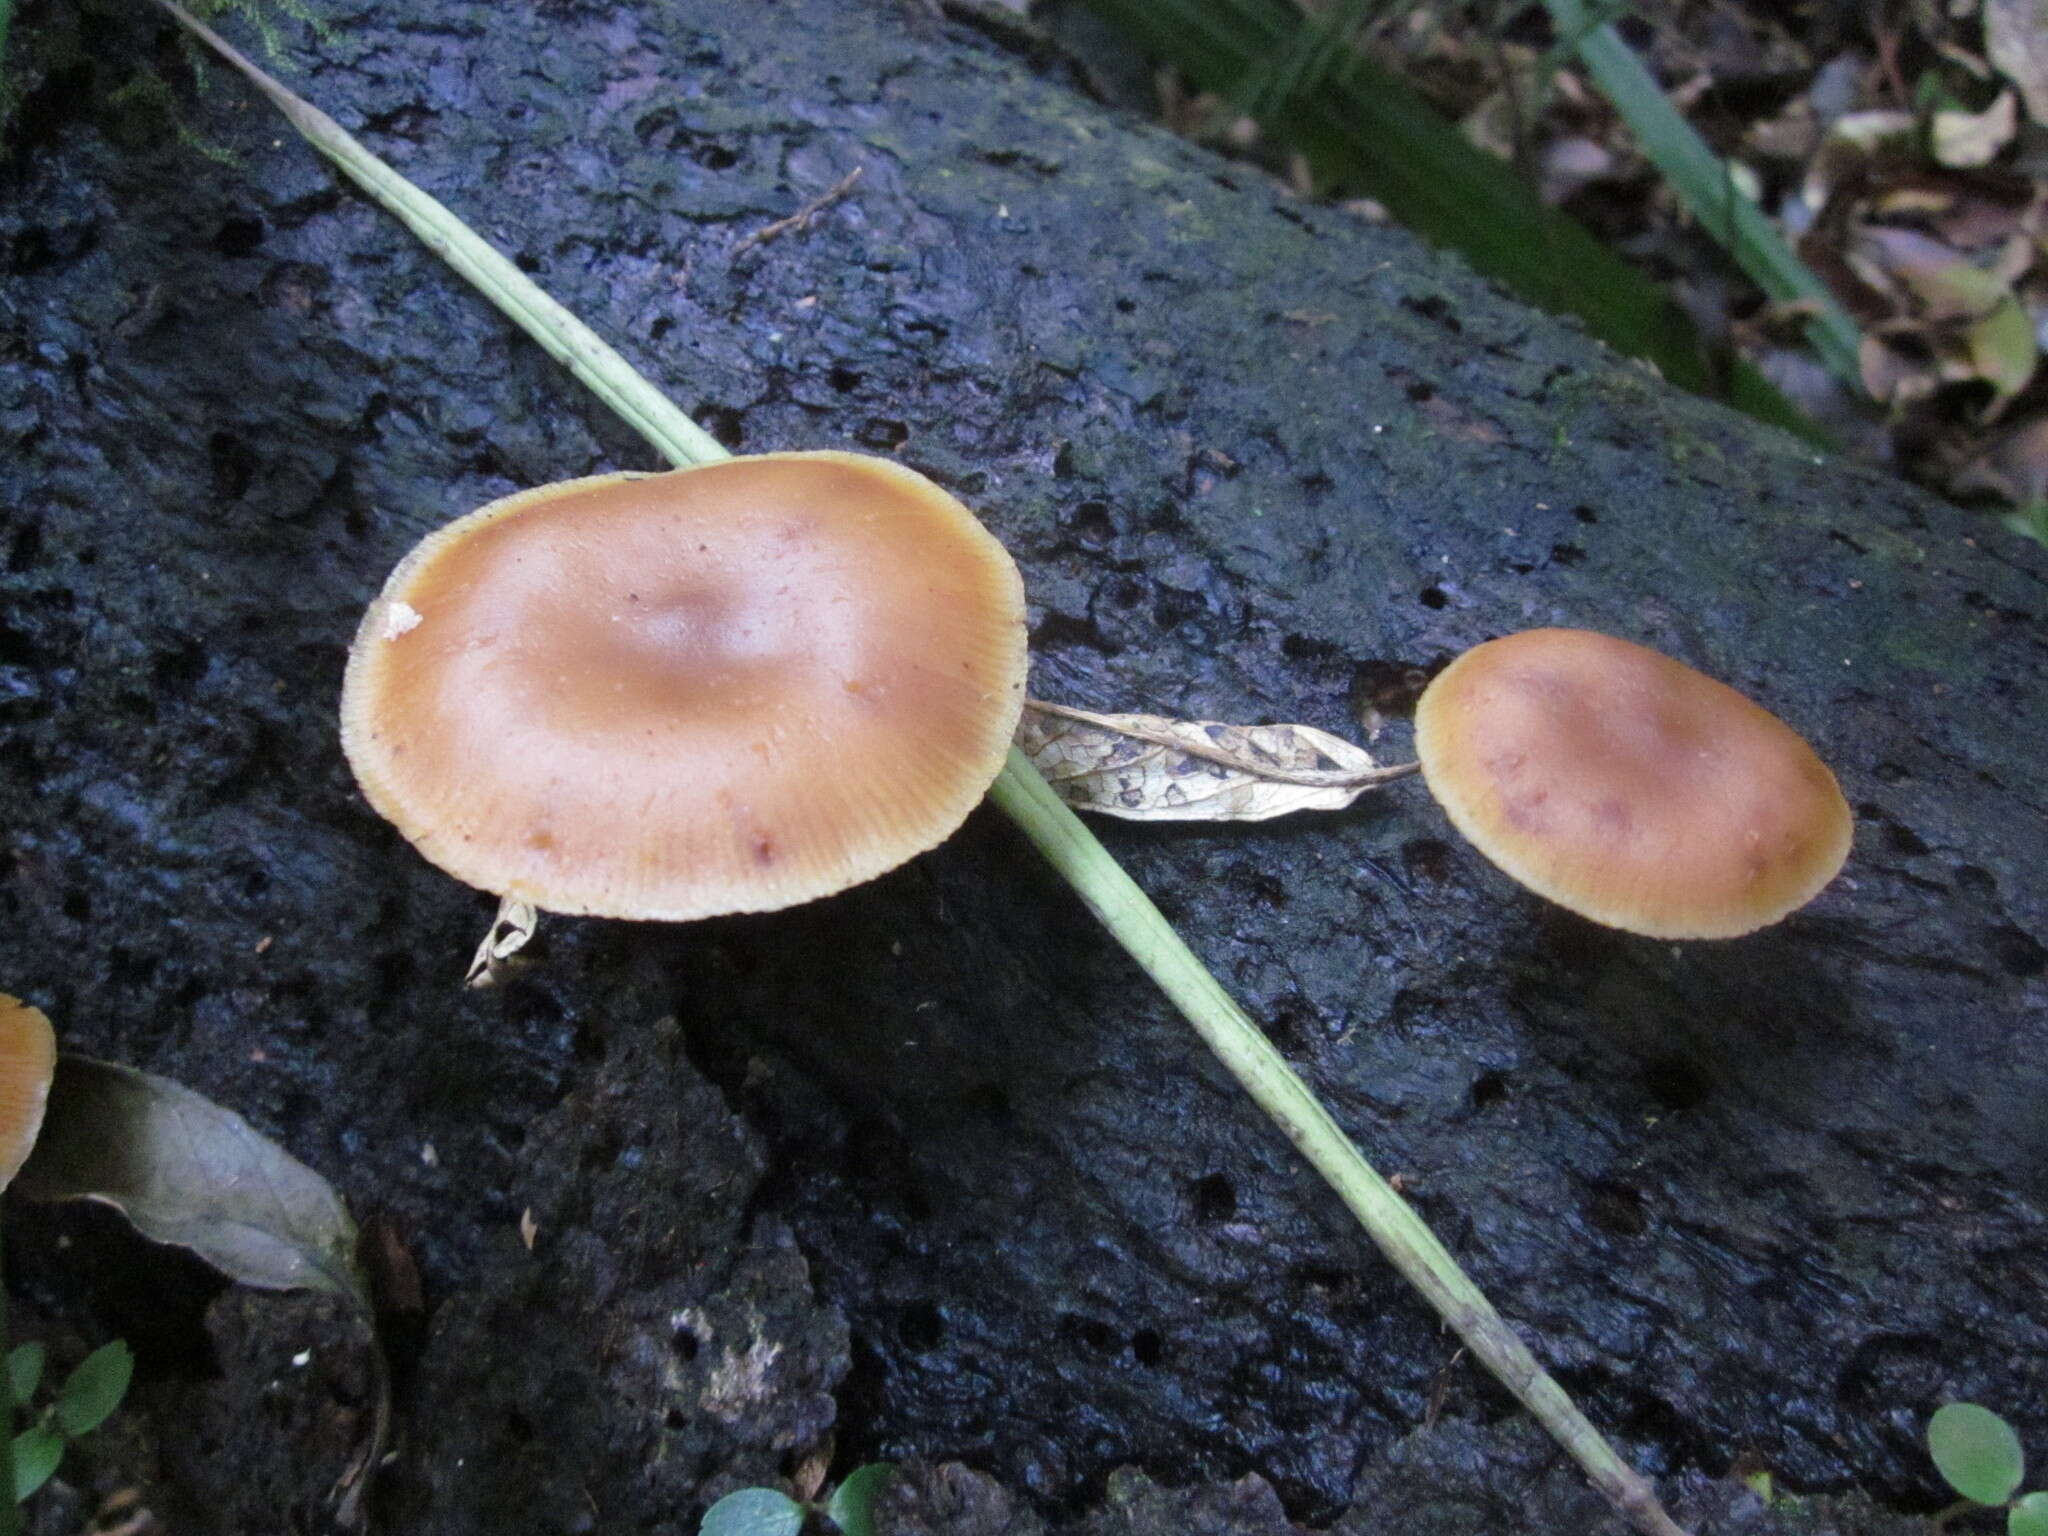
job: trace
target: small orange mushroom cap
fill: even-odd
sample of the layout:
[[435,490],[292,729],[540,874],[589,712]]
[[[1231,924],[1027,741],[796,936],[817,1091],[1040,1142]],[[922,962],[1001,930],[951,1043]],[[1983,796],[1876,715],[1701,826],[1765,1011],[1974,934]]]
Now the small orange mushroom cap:
[[10,1183],[26,1161],[40,1131],[55,1070],[56,1052],[54,1033],[46,1016],[39,1010],[11,996],[0,994],[0,1189]]
[[1516,881],[1598,923],[1652,936],[1677,939],[1732,937],[1776,921],[1814,897],[1837,874],[1849,850],[1853,818],[1835,780],[1806,742],[1777,718],[1733,689],[1654,651],[1609,636],[1569,629],[1538,629],[1486,642],[1463,654],[1432,681],[1416,707],[1417,748],[1426,782],[1458,830]]
[[493,503],[431,535],[403,560],[366,614],[349,657],[342,708],[343,747],[365,795],[430,861],[467,883],[553,912],[673,920],[792,906],[874,877],[950,836],[996,778],[1021,713],[1026,663],[1023,589],[1014,561],[963,505],[920,475],[882,459],[828,452],[758,455],[657,475],[611,475],[544,487]]

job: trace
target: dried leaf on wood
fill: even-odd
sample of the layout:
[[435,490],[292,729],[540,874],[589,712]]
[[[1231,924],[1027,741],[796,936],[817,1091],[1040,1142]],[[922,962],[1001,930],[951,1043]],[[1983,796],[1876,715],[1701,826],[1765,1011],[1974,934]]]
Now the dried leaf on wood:
[[1304,810],[1342,810],[1367,790],[1415,771],[1413,763],[1382,767],[1361,747],[1313,727],[1297,725],[1246,726],[1133,714],[1098,714],[1033,700],[1026,703],[1017,743],[1063,800],[1077,808],[1134,820],[1258,821]]
[[323,1290],[343,1295],[367,1307],[365,1288],[355,1264],[356,1227],[340,1197],[326,1180],[254,1130],[242,1117],[173,1081],[113,1063],[68,1054],[60,1056],[42,1136],[14,1186],[34,1200],[97,1200],[120,1210],[147,1238],[189,1249],[236,1281],[261,1288]]

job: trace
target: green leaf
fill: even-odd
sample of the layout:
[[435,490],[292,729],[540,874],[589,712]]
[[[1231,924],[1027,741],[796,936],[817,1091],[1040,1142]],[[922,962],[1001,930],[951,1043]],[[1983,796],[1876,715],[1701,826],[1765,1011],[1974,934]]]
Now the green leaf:
[[2018,1435],[2005,1419],[1988,1409],[1972,1403],[1950,1403],[1937,1410],[1930,1421],[1927,1434],[1930,1453],[1939,1472],[1955,1491],[1971,1501],[1988,1506],[2004,1505],[2016,1491],[2024,1475],[2024,1458]]
[[11,1403],[19,1407],[28,1404],[40,1383],[45,1362],[45,1347],[39,1342],[29,1342],[16,1347],[6,1357],[6,1371]]
[[66,1443],[64,1437],[51,1427],[39,1425],[15,1435],[12,1446],[17,1504],[25,1500],[41,1488],[55,1472],[62,1458]]
[[55,1406],[56,1421],[67,1436],[76,1437],[92,1432],[114,1412],[124,1397],[132,1378],[134,1363],[132,1352],[124,1341],[116,1340],[95,1350],[70,1373],[59,1392]]
[[2026,386],[2034,372],[2039,354],[2032,320],[2019,300],[2008,293],[1990,312],[1972,325],[1967,336],[1973,366],[2000,398],[2010,397]]
[[1836,378],[1860,394],[1863,389],[1858,360],[1861,335],[1855,322],[1822,281],[1795,253],[1775,226],[1735,184],[1730,171],[1679,112],[1620,34],[1578,0],[1543,0],[1557,32],[1571,42],[1580,59],[1635,134],[1639,146],[1703,227],[1775,302],[1803,305],[1811,314],[1803,329],[1809,343]]
[[706,1511],[698,1536],[797,1536],[804,1521],[804,1506],[778,1491],[765,1488],[747,1488],[728,1495]]
[[[1089,7],[1143,49],[1183,69],[1199,87],[1253,107],[1261,124],[1304,154],[1320,185],[1376,199],[1401,225],[1462,254],[1478,271],[1501,280],[1531,304],[1581,317],[1593,333],[1623,352],[1652,360],[1667,380],[1698,393],[1719,394],[1721,383],[1696,330],[1669,295],[1564,213],[1546,207],[1512,168],[1473,144],[1405,81],[1348,44],[1310,69],[1295,69],[1305,28],[1327,42],[1326,23],[1304,17],[1292,0],[1088,0]],[[1818,431],[1756,372],[1739,363],[1726,379],[1729,402],[1757,417],[1813,437]],[[1280,96],[1275,81],[1301,85],[1298,95]]]
[[885,1463],[871,1463],[855,1469],[835,1490],[826,1507],[825,1513],[840,1529],[844,1536],[874,1536],[874,1503],[895,1474],[895,1466]]
[[66,1054],[59,1058],[42,1135],[14,1187],[37,1200],[89,1199],[116,1207],[149,1239],[187,1248],[236,1281],[261,1288],[325,1290],[351,1297],[368,1309],[367,1288],[355,1264],[356,1228],[339,1196],[326,1180],[254,1130],[241,1116],[170,1080],[112,1063]]
[[2031,502],[2016,511],[2002,517],[2003,525],[2014,532],[2048,546],[2048,502]]
[[2026,1495],[2012,1505],[2008,1515],[2007,1536],[2048,1536],[2048,1492],[2036,1491]]

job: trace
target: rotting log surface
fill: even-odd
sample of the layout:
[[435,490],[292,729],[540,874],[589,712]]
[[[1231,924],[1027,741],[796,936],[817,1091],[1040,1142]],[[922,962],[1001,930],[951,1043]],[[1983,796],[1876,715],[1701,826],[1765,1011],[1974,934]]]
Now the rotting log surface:
[[[1792,1485],[1932,1503],[1917,1426],[1944,1395],[1985,1400],[2048,1445],[2043,803],[2045,560],[1944,505],[1676,393],[1396,233],[1364,227],[1087,102],[977,30],[890,2],[507,7],[423,0],[396,22],[335,8],[330,37],[291,36],[279,72],[510,252],[735,448],[858,447],[897,455],[965,495],[1019,556],[1033,599],[1037,693],[1087,706],[1347,728],[1354,699],[1398,701],[1414,674],[1497,632],[1567,622],[1643,640],[1746,689],[1814,739],[1862,816],[1848,877],[1784,927],[1734,944],[1671,946],[1597,930],[1526,897],[1459,843],[1414,784],[1343,815],[1238,830],[1106,827],[1102,833],[1621,1447],[1712,1530],[1765,1529],[1706,1482],[1745,1455]],[[984,812],[946,847],[833,902],[683,929],[557,920],[520,978],[490,994],[453,985],[491,906],[422,863],[354,793],[332,723],[347,638],[388,568],[426,529],[516,487],[651,461],[650,453],[231,81],[185,99],[186,122],[238,164],[127,131],[106,100],[138,56],[178,62],[153,15],[111,12],[95,39],[104,62],[32,96],[6,169],[0,484],[0,986],[47,1007],[67,1044],[170,1074],[243,1111],[406,1236],[429,1310],[400,1362],[401,1456],[378,1497],[402,1531],[691,1530],[707,1498],[783,1472],[835,1432],[839,1460],[915,1458],[899,1530],[1592,1530],[1604,1518],[1200,1048],[1004,823]],[[163,1449],[155,1497],[201,1530],[272,1531],[289,1482],[310,1516],[334,1459],[251,1411],[265,1330],[215,1318],[216,1383],[178,1310],[107,1270],[162,1262],[95,1229],[101,1323],[139,1339]],[[859,166],[859,189],[801,234],[731,250]],[[32,1285],[60,1307],[94,1276],[30,1261]]]

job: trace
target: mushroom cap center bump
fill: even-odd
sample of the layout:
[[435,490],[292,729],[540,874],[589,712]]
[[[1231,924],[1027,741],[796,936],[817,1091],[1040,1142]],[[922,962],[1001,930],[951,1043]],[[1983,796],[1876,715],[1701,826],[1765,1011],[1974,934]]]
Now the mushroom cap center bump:
[[1425,779],[1457,829],[1518,882],[1598,923],[1665,938],[1730,937],[1772,923],[1818,894],[1846,859],[1852,828],[1850,811],[1832,775],[1807,744],[1783,722],[1736,691],[1653,650],[1591,632],[1543,628],[1487,642],[1463,654],[1432,682],[1416,709],[1417,744]]
[[432,534],[401,563],[363,619],[349,662],[343,702],[343,746],[368,799],[434,863],[464,882],[556,912],[672,920],[791,906],[876,876],[951,835],[999,772],[1021,709],[1026,658],[1022,582],[1007,552],[954,498],[911,470],[859,454],[757,455],[659,475],[613,475],[549,486],[498,501]]

